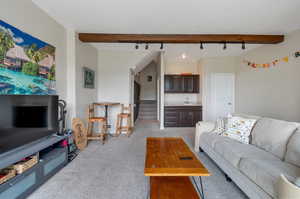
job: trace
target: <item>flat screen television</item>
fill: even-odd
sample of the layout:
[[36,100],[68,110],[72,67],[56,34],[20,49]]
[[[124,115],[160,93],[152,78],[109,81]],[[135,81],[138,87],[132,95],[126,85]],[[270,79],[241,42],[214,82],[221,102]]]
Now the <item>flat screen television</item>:
[[52,95],[0,95],[0,154],[29,143],[45,137],[54,134],[58,131],[58,96]]

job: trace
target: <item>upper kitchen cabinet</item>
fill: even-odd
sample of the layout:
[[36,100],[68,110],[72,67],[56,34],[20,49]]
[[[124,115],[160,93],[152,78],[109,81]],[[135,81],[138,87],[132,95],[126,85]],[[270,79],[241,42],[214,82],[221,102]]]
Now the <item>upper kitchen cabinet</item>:
[[181,75],[165,75],[165,92],[172,93],[177,93],[182,92],[184,88],[183,85],[183,80]]
[[199,75],[165,75],[165,93],[199,93]]

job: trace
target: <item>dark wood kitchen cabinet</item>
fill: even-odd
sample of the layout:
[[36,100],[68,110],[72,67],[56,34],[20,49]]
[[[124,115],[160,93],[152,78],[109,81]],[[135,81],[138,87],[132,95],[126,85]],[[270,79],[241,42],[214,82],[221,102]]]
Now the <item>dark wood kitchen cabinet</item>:
[[164,113],[164,126],[167,127],[195,127],[195,126],[198,121],[202,121],[202,106],[165,106]]
[[165,78],[165,92],[167,92],[174,93],[179,92],[183,90],[183,80],[181,76],[179,75],[166,75]]
[[165,75],[165,93],[199,93],[199,75]]

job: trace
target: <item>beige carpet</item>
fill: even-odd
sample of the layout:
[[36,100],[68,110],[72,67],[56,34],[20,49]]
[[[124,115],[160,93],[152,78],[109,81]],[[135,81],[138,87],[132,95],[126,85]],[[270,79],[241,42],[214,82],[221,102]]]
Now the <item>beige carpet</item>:
[[[134,134],[129,138],[122,136],[118,138],[110,138],[107,144],[103,145],[96,141],[90,143],[88,147],[84,151],[80,153],[78,157],[58,173],[28,198],[31,199],[145,199],[147,191],[148,178],[143,175],[145,152],[145,138],[151,136],[157,137],[178,136],[182,136],[191,147],[193,147],[195,128],[169,128],[163,131],[159,130],[158,125],[154,123],[149,123],[141,122],[137,124]],[[212,176],[203,178],[204,188],[206,199],[246,199],[247,197],[232,183],[226,182],[224,175],[212,161],[202,153],[199,157],[212,174]]]

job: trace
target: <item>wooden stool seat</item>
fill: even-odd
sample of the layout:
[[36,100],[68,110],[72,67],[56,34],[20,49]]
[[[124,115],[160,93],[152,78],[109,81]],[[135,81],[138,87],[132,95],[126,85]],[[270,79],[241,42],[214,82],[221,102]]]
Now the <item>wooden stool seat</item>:
[[101,134],[92,134],[86,137],[88,138],[86,139],[91,140],[102,140],[103,139],[103,135]]
[[189,178],[190,177],[167,177],[163,176],[165,177],[150,177],[150,187],[151,185],[150,199],[200,199],[199,195],[195,189],[194,186]]
[[120,113],[119,116],[122,117],[128,117],[132,114],[126,113]]
[[[124,131],[125,131],[127,136],[131,136],[130,135],[132,132],[132,123],[131,116],[132,118],[131,109],[131,105],[130,105],[127,107],[126,108],[123,104],[121,107],[121,113],[118,114],[117,118],[116,131],[116,135],[119,136],[123,130]],[[127,120],[126,126],[123,126],[123,120]]]
[[102,121],[100,122],[105,121],[106,121],[106,118],[104,117],[93,117],[88,119],[90,120],[88,121],[95,122]]
[[[88,132],[87,139],[90,140],[98,140],[102,141],[102,144],[106,143],[105,142],[105,138],[107,134],[107,121],[105,117],[95,117],[94,114],[94,105],[89,105],[88,112]],[[99,128],[101,128],[101,130],[99,130],[99,134],[93,134],[93,124],[95,123],[99,123]]]

